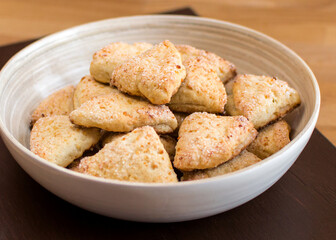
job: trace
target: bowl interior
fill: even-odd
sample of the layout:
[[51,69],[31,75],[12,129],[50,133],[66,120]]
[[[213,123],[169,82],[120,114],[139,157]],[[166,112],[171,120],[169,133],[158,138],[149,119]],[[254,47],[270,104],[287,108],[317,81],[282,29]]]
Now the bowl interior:
[[94,52],[111,42],[121,41],[131,43],[141,41],[156,43],[168,39],[177,44],[187,44],[216,53],[234,63],[237,67],[239,73],[265,74],[277,77],[286,81],[300,92],[302,105],[286,117],[293,129],[292,137],[295,138],[307,124],[316,109],[319,96],[318,89],[312,73],[302,60],[291,51],[276,41],[264,35],[240,26],[223,22],[195,17],[169,16],[140,16],[135,17],[106,20],[84,25],[54,34],[31,45],[20,52],[4,67],[0,74],[0,116],[3,126],[24,146],[29,149],[30,121],[30,115],[39,102],[55,91],[69,84],[76,84],[84,75],[89,74],[89,65]]

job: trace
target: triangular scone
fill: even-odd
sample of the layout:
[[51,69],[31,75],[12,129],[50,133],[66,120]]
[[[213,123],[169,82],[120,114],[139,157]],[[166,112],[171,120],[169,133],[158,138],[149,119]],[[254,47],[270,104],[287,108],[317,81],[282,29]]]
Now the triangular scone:
[[264,159],[268,157],[277,152],[287,145],[290,141],[289,133],[291,129],[287,122],[283,120],[281,120],[262,129],[259,133],[254,141],[248,146],[247,150],[248,150],[258,156],[259,158]]
[[207,58],[213,65],[220,79],[223,83],[225,83],[236,75],[236,67],[230,62],[224,59],[213,53],[198,49],[188,45],[176,45],[176,49],[180,52],[182,59],[183,62],[187,60],[188,58],[201,56]]
[[[175,154],[175,150],[176,142],[175,138],[172,137],[168,135],[161,135],[160,138],[160,140],[169,156],[170,160],[173,161]],[[106,134],[102,141],[102,146],[104,146],[112,141],[121,135],[126,135],[123,133],[115,133],[111,132],[111,133]]]
[[179,138],[176,147],[176,154],[174,160],[174,166],[183,171],[190,171],[198,169],[202,169],[213,168],[231,159],[237,155],[253,141],[257,134],[257,132],[254,128],[252,123],[248,121],[245,117],[241,116],[229,117],[231,116],[219,116],[214,114],[202,113],[193,113],[184,120],[179,131]]
[[127,181],[136,182],[158,183],[177,182],[177,177],[172,167],[169,157],[162,144],[159,137],[152,127],[146,126],[144,127],[138,128],[127,134],[115,137],[111,142],[107,144],[96,154],[94,156],[83,158],[78,166],[73,170],[86,174],[98,177]]
[[202,170],[198,170],[186,172],[183,173],[182,181],[186,181],[203,179],[208,178],[219,176],[239,170],[245,168],[254,164],[261,161],[262,160],[252,153],[249,152],[245,150],[243,150],[240,154],[231,160],[228,161],[214,168]]
[[31,132],[30,141],[30,148],[32,152],[48,161],[64,167],[68,165],[77,158],[81,157],[85,150],[89,149],[99,141],[100,137],[100,130],[96,128],[81,128],[71,123],[68,116],[58,115],[40,118],[35,124]]
[[154,104],[165,104],[169,102],[173,94],[175,94],[180,86],[186,75],[185,67],[182,64],[181,56],[174,46],[170,41],[167,40],[157,45],[156,45],[151,49],[141,54],[126,61],[117,67],[112,74],[111,83],[112,86],[116,86],[120,91],[128,93],[132,95],[141,96],[146,98]]
[[116,66],[117,66],[126,60],[140,54],[149,49],[153,47],[153,45],[148,43],[144,43],[142,42],[131,44],[120,42],[115,42],[117,43],[112,43],[98,51],[94,55],[90,67],[90,72],[93,77],[98,81],[104,83],[110,83],[111,75]]
[[129,96],[118,91],[116,91],[109,94],[96,97],[86,102],[72,112],[70,116],[71,121],[76,124],[87,127],[97,127],[108,131],[117,132],[128,132],[138,127],[149,125],[153,127],[159,133],[171,133],[177,126],[177,122],[174,115],[166,105],[154,105],[144,100],[134,97]]
[[225,108],[229,115],[243,115],[253,122],[255,128],[260,128],[277,119],[284,116],[285,114],[293,109],[300,104],[300,97],[298,93],[295,89],[289,87],[288,83],[271,77],[251,75],[246,74],[237,76],[232,84],[232,94],[228,94],[228,99]]
[[107,85],[105,85],[94,80],[92,76],[88,75],[84,77],[83,77],[79,83],[77,85],[74,94],[74,109],[76,109],[81,106],[80,105],[89,100],[97,96],[105,95],[110,93],[114,91],[118,91],[118,90]]
[[48,116],[57,115],[69,115],[70,113],[73,109],[73,98],[75,87],[71,85],[72,86],[67,86],[55,92],[50,95],[40,103],[38,107],[36,108],[32,114],[31,119],[31,125],[33,125],[39,118]]
[[187,73],[186,77],[178,91],[172,98],[169,104],[171,110],[183,112],[200,112],[223,113],[226,100],[226,94],[224,85],[220,80],[216,72],[214,65],[209,60],[202,56],[197,57],[192,57],[187,59],[184,63]]

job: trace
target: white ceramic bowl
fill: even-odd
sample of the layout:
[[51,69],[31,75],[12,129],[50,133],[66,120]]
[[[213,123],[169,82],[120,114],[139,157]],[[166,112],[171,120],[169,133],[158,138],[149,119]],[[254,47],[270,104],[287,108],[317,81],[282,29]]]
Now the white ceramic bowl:
[[[44,187],[58,196],[73,204],[93,212],[122,219],[151,222],[168,222],[189,220],[205,217],[229,210],[250,200],[262,193],[278,180],[296,160],[309,139],[317,121],[320,102],[320,93],[315,77],[304,61],[288,48],[271,38],[250,29],[226,22],[196,17],[172,16],[159,15],[155,16],[140,16],[112,19],[86,24],[51,35],[28,46],[13,57],[0,72],[0,119],[1,135],[6,145],[20,166],[33,178]],[[29,116],[38,103],[48,95],[68,84],[76,84],[84,75],[89,73],[89,65],[94,52],[110,42],[119,41],[131,42],[142,41],[156,43],[168,39],[177,44],[187,44],[214,52],[235,63],[240,73],[268,74],[287,81],[301,93],[302,105],[287,117],[293,128],[293,141],[282,150],[258,164],[234,173],[210,179],[170,184],[154,184],[132,183],[96,178],[80,174],[52,164],[35,155],[29,151]]]

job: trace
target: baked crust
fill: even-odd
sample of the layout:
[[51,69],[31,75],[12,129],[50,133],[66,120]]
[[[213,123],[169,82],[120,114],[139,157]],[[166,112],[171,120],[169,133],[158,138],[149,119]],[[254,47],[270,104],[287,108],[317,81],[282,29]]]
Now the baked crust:
[[225,83],[236,75],[236,67],[230,62],[224,59],[213,53],[206,51],[194,48],[194,47],[187,45],[176,45],[176,48],[180,53],[182,57],[183,62],[187,60],[192,57],[203,57],[209,60],[213,65],[218,75],[218,76],[223,83]]
[[118,91],[118,90],[107,85],[95,81],[93,77],[89,75],[83,77],[77,85],[75,90],[74,93],[74,109],[76,109],[82,105],[85,102],[97,96],[105,95],[110,93],[114,91]]
[[69,115],[70,113],[73,109],[73,98],[75,87],[71,85],[63,88],[55,92],[50,95],[40,103],[38,107],[36,108],[32,114],[31,119],[31,125],[34,125],[37,120],[43,117],[51,116],[56,115]]
[[252,153],[245,150],[243,150],[240,154],[231,160],[228,161],[214,168],[203,170],[198,170],[186,172],[183,173],[182,181],[187,181],[204,179],[219,176],[233,172],[245,168],[254,164],[261,161],[262,160]]
[[290,138],[289,134],[291,129],[287,122],[283,120],[277,122],[266,127],[261,130],[254,141],[248,146],[247,150],[253,153],[259,157],[259,158],[264,159],[279,151],[284,147],[290,142]]
[[97,127],[107,131],[118,132],[128,132],[134,130],[135,128],[147,125],[152,126],[159,133],[172,133],[177,126],[177,122],[174,115],[166,105],[154,105],[142,99],[129,96],[118,91],[113,91],[112,93],[96,97],[84,103],[70,114],[70,120],[76,124],[87,127]]
[[98,177],[134,182],[158,183],[177,182],[177,177],[174,171],[168,155],[161,142],[159,137],[152,127],[146,126],[144,127],[138,128],[127,134],[120,134],[114,137],[111,142],[107,143],[98,153],[93,156],[83,158],[80,162],[73,170],[86,174]]
[[260,128],[277,119],[286,115],[290,111],[300,104],[300,97],[297,91],[289,86],[288,83],[278,79],[266,76],[259,76],[247,74],[237,76],[232,84],[232,94],[228,95],[227,103],[225,109],[229,115],[243,115],[253,122],[256,129]]
[[[176,139],[168,135],[160,135],[160,140],[169,156],[170,160],[172,161],[174,160],[175,152],[175,147],[177,142]],[[126,135],[123,133],[116,133],[110,132],[112,133],[108,133],[103,139],[102,142],[102,146],[104,146],[109,143],[111,142],[117,137],[121,135]]]
[[229,117],[231,116],[219,116],[214,114],[204,113],[193,113],[184,120],[180,128],[178,141],[176,147],[176,154],[174,160],[174,166],[183,171],[191,171],[197,169],[202,169],[213,168],[231,159],[237,155],[251,143],[257,135],[257,131],[253,128],[253,124],[244,117],[242,116]]
[[60,166],[65,167],[77,158],[81,157],[85,150],[89,149],[99,141],[100,137],[100,130],[95,128],[81,128],[71,123],[68,116],[60,115],[41,118],[36,122],[31,132],[30,141],[30,150],[35,154],[50,162],[54,163]]
[[187,75],[178,91],[172,98],[169,104],[170,109],[181,112],[190,112],[188,113],[198,112],[223,113],[226,100],[226,94],[224,86],[217,74],[215,65],[203,56],[198,56],[196,57],[191,57],[184,61],[183,63],[186,68]]
[[111,75],[115,68],[123,62],[130,58],[140,54],[149,49],[154,45],[148,43],[140,42],[132,44],[125,43],[121,42],[116,42],[108,45],[103,48],[95,53],[93,57],[92,61],[90,65],[90,73],[94,78],[96,80],[103,83],[110,83]]
[[170,41],[167,40],[157,45],[156,45],[151,49],[126,61],[117,67],[115,69],[112,74],[111,83],[112,86],[116,86],[121,91],[133,95],[144,97],[154,104],[165,104],[170,102],[172,95],[176,93],[186,75],[185,67],[182,64],[181,56],[174,46]]

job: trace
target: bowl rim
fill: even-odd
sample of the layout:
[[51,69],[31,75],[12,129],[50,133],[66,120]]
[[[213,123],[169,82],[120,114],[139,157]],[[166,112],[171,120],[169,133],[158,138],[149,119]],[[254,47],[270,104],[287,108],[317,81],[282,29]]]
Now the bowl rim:
[[320,90],[315,75],[304,60],[292,50],[277,40],[265,34],[247,27],[234,23],[210,18],[194,16],[174,15],[139,15],[105,19],[82,24],[53,33],[42,38],[30,44],[12,56],[3,67],[0,72],[0,81],[2,80],[3,72],[10,68],[13,63],[23,55],[27,54],[40,45],[56,39],[61,35],[77,31],[83,28],[91,27],[108,22],[121,21],[132,19],[150,19],[155,18],[163,20],[190,20],[190,21],[214,24],[230,27],[252,35],[259,39],[263,39],[276,45],[280,48],[288,53],[292,58],[296,58],[308,73],[315,92],[315,99],[313,112],[305,126],[289,144],[271,156],[255,164],[237,171],[222,175],[210,178],[190,181],[184,181],[172,183],[152,183],[132,182],[96,177],[72,171],[68,169],[49,162],[33,153],[16,139],[5,126],[0,116],[0,132],[2,138],[6,137],[14,146],[26,155],[48,168],[55,171],[59,171],[63,174],[67,174],[73,177],[78,177],[83,180],[92,181],[102,184],[117,185],[128,187],[161,188],[182,187],[193,185],[197,185],[208,184],[226,180],[231,180],[237,177],[241,178],[256,169],[269,164],[274,161],[280,160],[280,157],[284,152],[298,144],[304,135],[310,136],[316,124],[320,108]]

